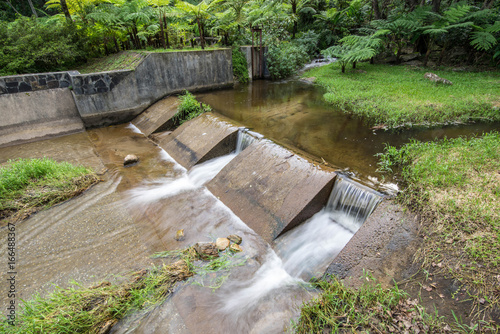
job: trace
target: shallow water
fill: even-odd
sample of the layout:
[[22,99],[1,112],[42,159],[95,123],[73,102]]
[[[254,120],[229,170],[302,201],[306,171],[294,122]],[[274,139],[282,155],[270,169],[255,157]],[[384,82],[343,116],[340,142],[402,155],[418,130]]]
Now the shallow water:
[[363,119],[353,117],[333,108],[324,102],[322,97],[324,90],[319,87],[297,80],[284,81],[278,82],[260,80],[244,85],[238,85],[233,89],[215,91],[196,95],[197,99],[212,106],[214,110],[273,140],[302,150],[317,157],[361,180],[362,182],[375,188],[380,187],[378,183],[382,175],[376,171],[378,159],[374,155],[383,151],[385,143],[399,147],[413,138],[425,141],[446,137],[451,138],[500,129],[500,123],[489,123],[453,126],[436,129],[419,130],[415,129],[397,133],[381,130],[373,131],[365,124]]

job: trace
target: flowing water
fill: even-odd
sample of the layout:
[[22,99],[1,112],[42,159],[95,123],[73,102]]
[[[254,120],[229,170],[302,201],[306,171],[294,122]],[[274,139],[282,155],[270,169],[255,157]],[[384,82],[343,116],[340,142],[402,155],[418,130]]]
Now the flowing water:
[[[338,178],[327,206],[307,221],[281,236],[269,245],[205,188],[206,184],[240,152],[263,136],[241,128],[237,146],[231,154],[211,160],[187,170],[175,162],[168,153],[152,143],[132,125],[119,125],[36,143],[0,149],[0,164],[12,158],[45,156],[88,165],[103,173],[104,181],[77,198],[39,213],[16,227],[18,237],[19,296],[26,299],[38,291],[43,294],[54,289],[52,283],[65,287],[72,278],[87,285],[106,279],[114,279],[133,270],[139,270],[159,262],[148,257],[155,252],[184,248],[201,241],[209,241],[232,234],[241,235],[244,252],[231,258],[232,262],[245,264],[233,268],[222,286],[214,290],[210,287],[212,276],[177,287],[175,294],[167,302],[135,320],[122,322],[113,329],[113,333],[159,333],[168,332],[191,333],[203,332],[272,333],[282,332],[299,313],[299,305],[317,294],[306,282],[312,277],[320,275],[356,232],[380,200],[380,194],[345,177]],[[250,85],[198,95],[204,102],[210,104],[218,111],[267,137],[315,155],[368,183],[378,178],[374,154],[382,151],[384,141],[399,146],[411,137],[427,140],[445,136],[452,137],[492,129],[495,125],[480,125],[394,134],[371,131],[359,120],[331,110],[321,100],[321,91],[310,85],[296,81],[278,83],[258,81]],[[137,166],[123,167],[123,156],[136,153],[141,159]],[[177,242],[174,238],[177,229],[185,229],[185,240]],[[0,298],[2,310],[8,301],[4,293]],[[6,259],[5,249],[1,248],[0,258]],[[2,276],[1,291],[5,291],[5,281]],[[0,231],[1,237],[5,238],[5,229]]]
[[437,138],[465,136],[500,129],[500,123],[487,123],[467,125],[449,126],[443,128],[407,130],[401,133],[392,133],[388,131],[370,129],[361,118],[353,117],[334,109],[323,101],[322,97],[324,90],[319,87],[297,80],[284,81],[278,82],[259,80],[245,85],[239,85],[232,89],[209,92],[196,95],[197,99],[212,106],[214,110],[279,143],[297,148],[326,161],[329,165],[337,167],[352,177],[373,188],[385,190],[385,186],[380,184],[381,174],[376,171],[378,161],[374,154],[382,152],[386,143],[399,147],[413,138],[424,141],[429,141]]

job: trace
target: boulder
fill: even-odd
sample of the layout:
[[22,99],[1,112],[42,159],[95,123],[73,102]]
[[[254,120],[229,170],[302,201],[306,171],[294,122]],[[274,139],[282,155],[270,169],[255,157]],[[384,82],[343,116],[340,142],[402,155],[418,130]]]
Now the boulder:
[[216,247],[215,243],[209,242],[199,242],[194,245],[194,248],[201,258],[205,260],[209,259],[212,257],[217,257],[219,256],[217,247]]
[[446,79],[442,78],[441,78],[437,75],[433,73],[428,72],[424,74],[424,78],[428,79],[433,82],[446,84],[448,85],[452,85],[452,82]]
[[241,245],[242,239],[240,236],[236,235],[230,235],[226,238],[228,239],[232,242],[239,245],[240,243]]
[[124,159],[124,163],[123,161],[124,166],[126,166],[134,164],[138,162],[139,160],[139,159],[136,155],[132,154],[128,154]]
[[223,251],[227,249],[227,246],[228,248],[230,244],[230,240],[227,238],[217,238],[216,243],[215,241],[216,246],[219,251]]

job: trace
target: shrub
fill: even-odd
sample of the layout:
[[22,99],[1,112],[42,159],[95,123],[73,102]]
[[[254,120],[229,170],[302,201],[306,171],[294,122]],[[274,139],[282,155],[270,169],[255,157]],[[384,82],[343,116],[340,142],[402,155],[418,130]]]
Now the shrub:
[[86,54],[83,48],[84,41],[75,27],[69,25],[65,22],[53,18],[45,19],[37,19],[24,17],[20,17],[14,21],[9,23],[4,22],[0,24],[0,75],[7,75],[64,70],[69,68],[73,65],[84,60]]
[[306,63],[309,59],[308,55],[304,47],[288,42],[283,42],[270,45],[266,54],[266,59],[269,71],[272,79],[282,79],[295,74],[298,69]]
[[245,57],[238,47],[234,47],[232,51],[233,76],[241,83],[247,83],[249,80],[247,61]]

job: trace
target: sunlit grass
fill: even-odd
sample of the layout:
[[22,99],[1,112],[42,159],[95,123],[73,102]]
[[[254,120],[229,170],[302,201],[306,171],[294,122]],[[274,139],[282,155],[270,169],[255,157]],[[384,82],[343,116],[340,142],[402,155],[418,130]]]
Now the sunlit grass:
[[336,63],[313,69],[302,75],[306,77],[315,77],[318,84],[325,87],[327,91],[324,96],[326,101],[343,110],[366,118],[371,125],[383,124],[387,127],[392,128],[403,126],[408,127],[419,125],[431,125],[437,123],[446,123],[476,121],[500,120],[500,72],[482,72],[478,73],[441,70],[431,71],[442,77],[452,81],[453,85],[436,84],[424,78],[424,74],[432,70],[402,66],[378,65],[362,64],[358,65],[356,70],[349,70],[343,75]]

